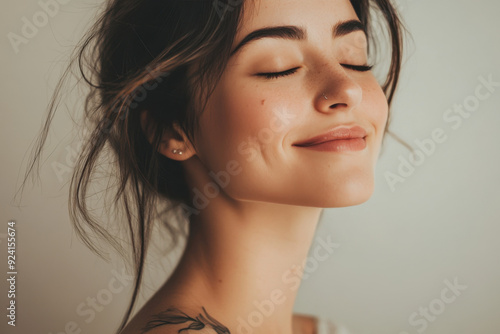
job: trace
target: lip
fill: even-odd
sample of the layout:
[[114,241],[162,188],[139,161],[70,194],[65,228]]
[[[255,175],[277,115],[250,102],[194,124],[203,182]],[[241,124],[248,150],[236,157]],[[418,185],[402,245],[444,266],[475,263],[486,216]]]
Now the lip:
[[314,146],[329,142],[334,142],[330,144],[335,144],[335,140],[338,144],[342,143],[355,142],[360,142],[360,139],[364,140],[368,133],[360,126],[356,125],[350,127],[346,125],[341,125],[336,127],[329,130],[322,134],[308,139],[297,143],[293,144],[293,146],[297,146],[304,147]]

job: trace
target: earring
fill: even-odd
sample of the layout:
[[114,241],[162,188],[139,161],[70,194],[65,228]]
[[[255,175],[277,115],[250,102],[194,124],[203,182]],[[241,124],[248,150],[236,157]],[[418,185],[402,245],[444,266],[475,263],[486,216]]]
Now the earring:
[[182,154],[184,153],[180,150],[175,149],[171,151],[175,154],[183,155]]
[[327,99],[327,98],[325,94],[324,93],[322,94],[325,99],[326,101]]

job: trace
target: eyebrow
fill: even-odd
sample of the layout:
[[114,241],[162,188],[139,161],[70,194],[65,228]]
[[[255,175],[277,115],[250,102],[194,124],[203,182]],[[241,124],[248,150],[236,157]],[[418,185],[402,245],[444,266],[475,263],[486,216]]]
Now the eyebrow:
[[[307,39],[307,34],[304,28],[296,26],[275,26],[273,27],[267,27],[255,30],[244,37],[240,43],[231,51],[230,56],[232,56],[245,45],[246,45],[253,41],[265,38],[277,38],[295,40],[303,40]],[[332,27],[332,34],[333,38],[340,37],[356,31],[362,31],[367,36],[366,26],[357,20],[340,21]]]

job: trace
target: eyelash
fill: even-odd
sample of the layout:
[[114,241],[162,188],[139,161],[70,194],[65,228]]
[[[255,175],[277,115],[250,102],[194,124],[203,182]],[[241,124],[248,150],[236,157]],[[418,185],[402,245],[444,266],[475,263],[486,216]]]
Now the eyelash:
[[[258,73],[255,75],[264,77],[267,79],[273,79],[290,75],[296,72],[296,70],[300,68],[298,67],[281,72],[265,73]],[[373,67],[373,65],[360,65],[340,64],[343,66],[349,69],[351,69],[360,72],[365,72],[370,71]]]

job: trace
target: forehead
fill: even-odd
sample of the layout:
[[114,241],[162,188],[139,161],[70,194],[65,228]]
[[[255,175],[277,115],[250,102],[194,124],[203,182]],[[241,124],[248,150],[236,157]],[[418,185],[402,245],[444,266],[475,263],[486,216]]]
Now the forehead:
[[292,25],[304,27],[306,29],[309,36],[324,34],[331,35],[332,26],[338,22],[353,19],[358,19],[356,14],[349,0],[245,0],[241,24],[236,35],[236,43],[249,33],[257,29],[265,27],[283,25]]

